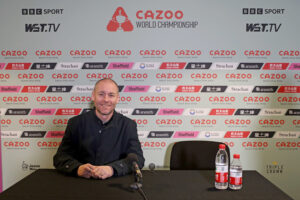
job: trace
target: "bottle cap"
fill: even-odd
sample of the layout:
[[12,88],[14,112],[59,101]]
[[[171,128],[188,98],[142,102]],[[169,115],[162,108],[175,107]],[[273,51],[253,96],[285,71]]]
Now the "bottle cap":
[[219,147],[219,149],[225,149],[225,145],[224,144],[220,144]]
[[234,159],[239,159],[240,158],[240,154],[235,154],[233,155]]

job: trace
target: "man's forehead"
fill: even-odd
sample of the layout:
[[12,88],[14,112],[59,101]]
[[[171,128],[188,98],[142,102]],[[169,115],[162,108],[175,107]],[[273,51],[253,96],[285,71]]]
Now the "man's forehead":
[[96,85],[95,90],[98,92],[104,92],[117,93],[119,89],[113,82],[107,81],[102,81],[104,82],[100,82]]

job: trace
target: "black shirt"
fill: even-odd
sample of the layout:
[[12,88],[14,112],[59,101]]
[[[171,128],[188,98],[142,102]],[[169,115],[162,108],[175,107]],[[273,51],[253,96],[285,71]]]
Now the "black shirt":
[[131,166],[129,166],[125,158],[130,153],[135,153],[138,158],[138,164],[141,169],[144,165],[144,161],[145,161],[137,133],[137,126],[135,122],[119,113],[115,112],[112,117],[107,123],[103,124],[101,120],[96,115],[94,110],[69,119],[64,136],[57,152],[54,157],[54,166],[60,171],[69,174],[77,174],[77,170],[80,165],[88,163],[95,165],[110,165],[114,170],[114,176],[121,176],[129,173],[132,171]]

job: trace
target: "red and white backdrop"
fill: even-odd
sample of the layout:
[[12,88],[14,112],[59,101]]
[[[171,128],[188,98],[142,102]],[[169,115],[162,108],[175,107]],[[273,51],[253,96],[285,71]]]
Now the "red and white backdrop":
[[300,198],[296,188],[299,178],[300,118],[300,51],[298,9],[300,5],[298,1],[227,1],[142,1],[64,1],[56,2],[27,0],[17,3],[13,1],[1,1],[0,14],[0,99],[2,170],[3,191],[38,168],[53,168],[52,158],[59,145],[69,118],[87,111],[92,108],[91,92],[96,81],[103,78],[113,78],[120,86],[120,101],[117,110],[137,122],[139,135],[146,160],[146,165],[153,163],[162,168],[168,168],[171,148],[175,141],[194,140],[213,140],[226,142],[231,149],[231,153],[240,153],[244,169],[256,170],[294,198]]

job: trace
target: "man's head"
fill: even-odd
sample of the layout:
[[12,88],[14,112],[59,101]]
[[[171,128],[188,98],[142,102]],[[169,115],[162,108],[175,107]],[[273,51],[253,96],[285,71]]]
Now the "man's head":
[[114,80],[106,78],[108,79],[102,79],[96,82],[94,89],[92,93],[92,99],[94,103],[96,110],[96,114],[102,121],[103,119],[101,118],[106,118],[110,119],[116,106],[119,101],[119,90],[118,86]]

